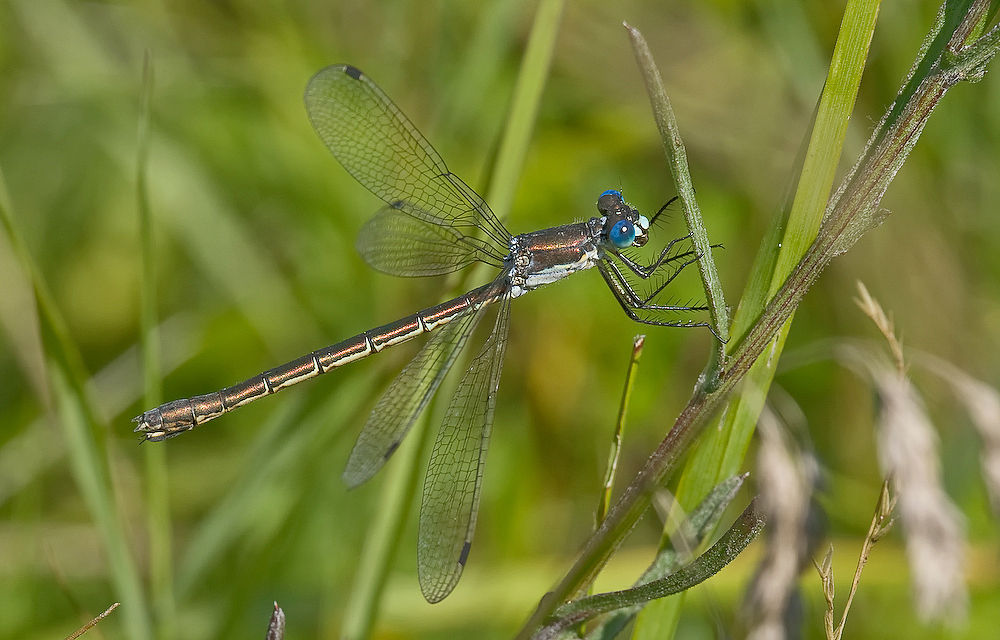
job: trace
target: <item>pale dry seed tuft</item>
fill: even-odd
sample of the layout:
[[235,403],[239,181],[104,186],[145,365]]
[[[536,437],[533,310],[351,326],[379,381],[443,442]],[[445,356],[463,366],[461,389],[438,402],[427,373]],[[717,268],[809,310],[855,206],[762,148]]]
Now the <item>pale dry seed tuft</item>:
[[786,637],[786,625],[789,603],[796,588],[808,543],[805,529],[815,477],[814,465],[809,464],[784,432],[784,426],[771,408],[765,405],[758,423],[758,430],[761,440],[756,463],[756,476],[761,508],[767,519],[769,532],[765,555],[758,569],[744,603],[744,614],[749,631],[746,638],[753,640],[781,640]]

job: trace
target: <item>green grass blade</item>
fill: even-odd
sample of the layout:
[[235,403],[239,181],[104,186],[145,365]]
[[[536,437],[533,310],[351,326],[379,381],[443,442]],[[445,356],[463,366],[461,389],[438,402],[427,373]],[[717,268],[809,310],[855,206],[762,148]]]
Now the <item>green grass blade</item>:
[[639,31],[626,24],[638,65],[643,76],[653,111],[654,118],[657,124],[691,238],[699,258],[697,262],[710,313],[712,328],[718,341],[716,355],[705,381],[710,390],[717,379],[718,367],[722,366],[722,351],[729,335],[729,313],[714,260],[710,241],[696,200],[685,149],[674,114],[660,75],[644,38]]
[[60,368],[54,364],[51,368],[51,377],[58,417],[66,440],[68,455],[74,477],[103,540],[108,557],[109,568],[118,598],[122,604],[122,615],[128,637],[138,640],[151,640],[152,635],[149,616],[137,568],[124,534],[124,529],[115,505],[106,471],[100,461],[101,457],[91,433],[89,421],[80,399]]
[[854,0],[846,9],[831,63],[826,85],[821,97],[793,204],[768,293],[774,295],[816,237],[825,212],[826,204],[830,197],[850,118],[853,111],[880,7],[879,0]]
[[378,511],[368,531],[360,562],[347,604],[340,636],[344,640],[361,640],[369,637],[378,614],[379,602],[386,581],[419,485],[423,468],[419,463],[423,458],[430,441],[428,424],[429,416],[437,414],[433,410],[437,402],[432,402],[395,453],[388,467],[380,495]]
[[[741,304],[734,319],[734,334],[740,336],[763,310],[763,305],[780,287],[817,235],[831,190],[880,6],[878,0],[852,0],[846,8],[826,83],[819,104],[794,199],[774,261],[774,270],[770,278],[762,278],[750,284],[753,288],[742,296],[760,301],[760,307]],[[678,504],[683,508],[692,508],[719,481],[736,473],[741,464],[772,380],[775,368],[791,323],[789,318],[768,350],[755,364],[747,376],[741,393],[733,397],[722,411],[717,428],[709,427],[682,475],[677,490]],[[639,640],[672,637],[678,620],[683,594],[650,604],[638,617],[633,637]],[[765,286],[768,294],[761,295]]]
[[511,210],[536,121],[542,94],[551,65],[565,0],[542,0],[538,7],[514,91],[507,121],[486,198],[492,209],[501,220],[506,220]]
[[[47,411],[51,411],[51,393],[47,378],[45,357],[39,319],[31,284],[26,276],[19,267],[16,255],[5,234],[0,234],[0,325],[6,333],[20,365],[38,401]],[[9,210],[9,196],[0,177],[0,209]]]
[[[143,399],[145,407],[155,407],[163,402],[157,303],[156,265],[147,178],[150,119],[150,106],[153,88],[153,71],[148,51],[144,60],[137,143],[136,178],[136,196],[141,262],[140,285],[140,329],[139,344],[143,375]],[[149,535],[150,598],[154,607],[157,637],[161,640],[171,640],[175,635],[176,604],[174,598],[172,562],[171,523],[169,507],[169,481],[166,457],[167,447],[149,446],[144,448],[146,510]]]
[[[502,220],[508,217],[527,155],[545,83],[548,76],[564,4],[563,0],[543,0],[538,8],[515,88],[504,133],[489,181],[487,200],[495,214]],[[356,577],[342,631],[345,638],[360,639],[369,636],[376,617],[378,604],[408,511],[400,506],[407,500],[412,503],[418,484],[417,459],[427,448],[435,430],[423,426],[420,432],[409,436],[411,445],[396,452],[393,457],[399,470],[386,478],[383,495],[392,498],[382,503],[368,533],[371,541],[364,550],[362,564]],[[475,269],[456,280],[463,284],[481,270]],[[434,415],[437,402],[432,402],[424,415]],[[443,396],[444,389],[439,389],[437,396]],[[465,367],[455,366],[458,372]]]
[[[679,524],[674,535],[679,536],[684,543],[680,551],[672,545],[660,551],[652,563],[638,580],[636,586],[666,577],[678,569],[680,563],[688,558],[693,550],[700,548],[703,543],[714,531],[725,511],[742,486],[749,474],[744,474],[728,479],[716,487],[686,519],[685,522]],[[603,619],[587,636],[593,640],[612,640],[641,610],[645,603],[622,609]]]
[[665,576],[628,589],[585,597],[563,605],[555,612],[557,617],[572,618],[581,613],[587,619],[603,613],[642,605],[651,601],[684,591],[708,579],[734,560],[759,534],[764,524],[764,516],[757,510],[755,502],[751,502],[741,516],[725,534],[703,554],[677,571]]
[[90,399],[86,383],[88,377],[80,354],[45,282],[15,224],[3,174],[0,170],[0,220],[21,269],[30,281],[38,307],[43,345],[50,358],[48,373],[58,418],[63,431],[73,474],[107,552],[110,572],[115,591],[123,605],[123,616],[128,636],[134,640],[152,640],[149,614],[137,567],[125,537],[125,527],[117,508],[106,457],[99,455],[108,429],[96,418],[99,414]]

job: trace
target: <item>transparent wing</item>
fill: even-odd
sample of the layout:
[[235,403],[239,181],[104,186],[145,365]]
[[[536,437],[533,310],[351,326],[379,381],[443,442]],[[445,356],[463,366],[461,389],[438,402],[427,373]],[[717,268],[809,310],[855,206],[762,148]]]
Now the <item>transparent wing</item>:
[[500,304],[493,331],[461,381],[435,441],[425,481],[418,529],[418,577],[424,597],[431,603],[439,602],[450,593],[459,580],[469,553],[475,528],[485,461],[494,416],[495,402],[507,340],[510,300],[506,297]]
[[[457,318],[437,330],[426,344],[392,382],[371,413],[353,448],[343,475],[346,484],[352,488],[365,482],[375,474],[396,449],[430,399],[489,306],[484,303],[480,308]],[[495,299],[492,288],[485,291],[484,299]],[[500,288],[504,277],[503,275],[495,281]]]
[[320,137],[349,173],[388,204],[414,217],[436,225],[480,228],[501,256],[508,251],[510,235],[482,198],[449,170],[441,157],[378,86],[356,68],[346,65],[336,65],[322,69],[308,83],[304,98],[310,119]]
[[494,254],[490,245],[476,238],[467,236],[454,227],[432,224],[407,214],[391,206],[381,208],[362,228],[356,243],[357,250],[371,267],[383,273],[396,276],[429,276],[450,273],[478,261],[497,267],[503,267],[503,256]]

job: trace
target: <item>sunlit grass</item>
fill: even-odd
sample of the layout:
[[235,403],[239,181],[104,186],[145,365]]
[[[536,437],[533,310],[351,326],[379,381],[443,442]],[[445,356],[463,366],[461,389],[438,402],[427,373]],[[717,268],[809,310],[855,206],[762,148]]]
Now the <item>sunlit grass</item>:
[[[128,418],[147,407],[135,344],[156,322],[140,314],[154,296],[138,277],[147,256],[162,326],[165,400],[227,386],[285,360],[434,303],[447,283],[392,280],[372,273],[352,251],[356,231],[379,203],[345,175],[308,126],[300,94],[310,74],[333,62],[353,62],[377,79],[465,180],[511,212],[512,232],[587,218],[602,190],[619,187],[646,213],[673,196],[657,134],[621,21],[643,30],[662,72],[687,146],[692,175],[711,240],[726,245],[714,255],[731,305],[738,298],[824,81],[808,61],[831,57],[843,7],[801,9],[798,3],[623,5],[569,3],[564,11],[544,91],[532,98],[539,109],[502,198],[488,179],[534,18],[535,5],[367,3],[173,3],[161,12],[136,3],[0,2],[0,160],[9,182],[14,221],[52,296],[48,304],[65,316],[65,327],[49,329],[8,303],[0,354],[0,539],[11,542],[0,556],[0,637],[63,637],[120,596],[124,604],[97,627],[106,638],[142,637],[141,610],[160,616],[155,594],[147,511],[170,512],[178,638],[259,638],[276,598],[288,615],[288,638],[339,635],[359,557],[389,478],[348,493],[339,478],[351,444],[384,383],[413,352],[388,353],[242,410],[160,448],[169,461],[169,505],[152,506],[144,496],[144,457],[162,455],[137,445]],[[423,603],[416,585],[413,518],[400,520],[397,557],[385,563],[385,605],[374,632],[410,637],[510,637],[590,533],[634,325],[623,315],[595,273],[516,301],[477,536],[467,575],[451,598],[435,608]],[[831,268],[800,308],[788,345],[868,330],[849,302],[860,275],[893,313],[907,344],[943,355],[992,384],[1000,327],[995,281],[1000,133],[995,125],[996,78],[950,92],[884,204],[898,213]],[[863,537],[878,479],[868,429],[870,393],[823,364],[778,378],[805,407],[819,456],[831,469],[828,505],[841,558]],[[633,476],[690,393],[712,341],[705,330],[656,330],[649,334],[633,395],[618,477]],[[885,6],[847,140],[864,138],[893,93],[937,7]],[[890,537],[874,550],[845,636],[882,638],[887,624],[917,638],[928,632],[912,620],[898,542]],[[988,567],[997,532],[981,482],[967,470],[977,451],[963,416],[940,409],[947,488],[971,519],[978,567]],[[45,333],[46,357],[61,359],[53,344],[75,344],[80,367],[52,392],[67,418],[82,419],[79,389],[93,371],[117,372],[94,401],[109,426],[45,430],[47,362],[20,336]],[[147,160],[149,232],[137,232],[135,181],[142,59],[148,48],[156,65]],[[652,556],[660,525],[652,515],[639,524],[607,578],[626,587]],[[995,575],[974,588],[969,637],[997,622]],[[723,609],[734,612],[749,566],[737,563],[738,578],[722,574],[717,588]],[[711,615],[702,590],[682,615],[682,630],[705,629]],[[685,233],[679,213],[659,231],[666,238]],[[65,532],[78,531],[80,555],[67,550]],[[823,604],[818,583],[806,587],[814,605]],[[85,458],[88,429],[101,443]],[[68,581],[60,587],[45,547]],[[34,456],[18,454],[18,443],[33,443]]]
[[[773,233],[767,235],[759,250],[744,292],[733,318],[733,345],[726,348],[731,354],[736,342],[745,338],[749,326],[763,311],[767,301],[773,296],[816,237],[833,183],[873,34],[881,2],[861,0],[847,5],[824,90],[819,100],[801,170],[796,169],[795,194],[788,205],[774,214]],[[711,426],[679,478],[677,498],[680,509],[690,509],[717,483],[740,469],[792,322],[790,318],[775,339],[768,355],[757,362],[743,384],[743,388],[720,412],[717,427]],[[672,634],[676,627],[684,594],[654,603],[638,620],[636,638],[649,638]]]

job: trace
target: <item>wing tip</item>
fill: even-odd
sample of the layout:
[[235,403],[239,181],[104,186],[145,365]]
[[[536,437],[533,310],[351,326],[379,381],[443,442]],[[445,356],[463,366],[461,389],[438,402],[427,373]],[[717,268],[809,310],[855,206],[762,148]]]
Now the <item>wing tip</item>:
[[348,463],[341,475],[342,479],[349,490],[353,490],[362,484],[373,475],[370,470],[361,468],[353,459],[349,459]]
[[[422,594],[429,604],[435,604],[445,599],[456,587],[463,573],[471,548],[471,540],[465,540],[457,562],[452,567],[451,571],[434,575],[426,575],[426,569],[418,561],[418,580]],[[418,557],[421,550],[418,546]]]
[[326,85],[334,79],[336,73],[341,72],[354,80],[360,80],[364,75],[362,71],[356,67],[348,64],[333,64],[321,69],[313,75],[307,83],[304,95],[307,105],[313,100],[318,99],[315,94],[328,89]]
[[[436,604],[444,600],[454,589],[458,581],[457,577],[445,582],[437,582],[433,584],[420,584],[421,591],[426,601],[430,604]],[[458,568],[461,569],[461,564]],[[459,577],[461,572],[459,571]]]

